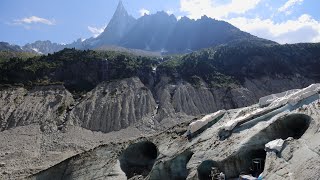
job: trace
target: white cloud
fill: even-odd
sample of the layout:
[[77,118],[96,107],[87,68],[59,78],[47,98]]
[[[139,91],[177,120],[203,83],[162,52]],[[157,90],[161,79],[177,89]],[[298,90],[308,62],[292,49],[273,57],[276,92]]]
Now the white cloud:
[[259,37],[268,39],[273,40],[280,43],[288,43],[311,42],[320,42],[320,21],[315,20],[311,16],[307,14],[303,14],[298,18],[294,20],[289,20],[279,23],[277,23],[270,19],[261,19],[259,18],[249,19],[242,17],[234,18],[227,21],[236,26],[242,30],[250,33]]
[[139,10],[140,15],[143,16],[146,14],[147,15],[151,14],[150,13],[150,11],[144,8],[143,8]]
[[26,24],[32,24],[39,23],[49,25],[55,25],[55,21],[54,19],[52,20],[47,19],[35,16],[30,16],[32,17],[21,18],[23,19],[14,20],[14,24],[19,24],[17,25],[23,24],[21,25]]
[[89,26],[88,26],[88,29],[93,35],[95,37],[99,36],[104,30],[106,27],[107,26],[100,28]]
[[279,12],[285,12],[287,16],[288,15],[291,14],[292,11],[290,9],[294,6],[298,4],[302,4],[304,0],[288,0],[283,6],[278,9]]
[[171,15],[175,12],[172,10],[168,10],[165,12],[169,15]]
[[[281,43],[315,42],[320,42],[320,21],[316,20],[306,13],[297,18],[286,20],[281,22],[275,21],[274,13],[270,14],[270,18],[262,18],[257,14],[256,18],[251,19],[246,16],[249,11],[255,9],[259,3],[265,2],[264,6],[270,10],[270,11],[283,12],[287,15],[291,13],[294,6],[301,4],[305,0],[288,0],[283,6],[278,9],[274,9],[266,0],[231,0],[227,2],[220,0],[180,0],[180,11],[185,12],[189,18],[197,19],[204,15],[229,22],[242,30],[263,38],[272,40]],[[234,19],[229,15],[233,15]]]
[[250,10],[255,8],[262,0],[232,0],[231,2],[224,4],[218,3],[218,0],[180,0],[180,11],[185,12],[187,13],[189,18],[197,19],[201,17],[202,15],[206,15],[213,18],[220,19],[228,17],[231,13],[238,14],[243,14]]

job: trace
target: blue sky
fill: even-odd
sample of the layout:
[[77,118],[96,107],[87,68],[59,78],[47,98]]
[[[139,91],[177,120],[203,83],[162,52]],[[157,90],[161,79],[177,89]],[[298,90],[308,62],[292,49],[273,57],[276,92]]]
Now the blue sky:
[[[123,4],[131,15],[138,19],[143,13],[154,13],[161,10],[175,14],[177,18],[184,16],[196,19],[204,15],[214,18],[227,21],[241,29],[255,35],[282,43],[311,42],[320,42],[320,11],[318,10],[320,6],[320,1],[316,0],[123,0]],[[23,45],[29,42],[33,42],[37,40],[49,40],[59,43],[69,43],[79,38],[88,38],[100,33],[107,24],[112,16],[118,3],[118,0],[25,0],[1,0],[0,5],[0,41],[5,41],[14,44]]]

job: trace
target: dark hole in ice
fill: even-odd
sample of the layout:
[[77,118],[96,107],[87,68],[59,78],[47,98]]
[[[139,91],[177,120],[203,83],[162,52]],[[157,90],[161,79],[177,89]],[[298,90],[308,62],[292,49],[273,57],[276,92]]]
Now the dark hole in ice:
[[122,153],[119,158],[121,170],[122,169],[125,173],[128,179],[136,175],[140,175],[147,176],[151,170],[157,158],[158,154],[157,146],[151,142],[147,141],[142,141],[144,142],[139,142],[131,145],[126,149]]
[[264,149],[265,144],[276,139],[280,138],[285,140],[289,137],[293,137],[294,139],[298,139],[302,137],[308,129],[312,119],[310,116],[302,114],[292,114],[279,119],[274,122],[264,129],[259,132],[244,144],[243,147],[223,161],[217,162],[223,173],[225,173],[227,178],[238,178],[240,174],[251,174],[256,177],[263,172],[266,157],[266,153]]
[[278,135],[279,136],[273,139],[283,138],[281,139],[286,139],[289,137],[293,137],[294,139],[298,139],[302,137],[302,136],[309,127],[311,121],[311,117],[303,114],[295,114],[285,117],[281,120],[276,121],[275,123],[270,126],[273,126],[274,128],[274,133]]
[[245,168],[244,171],[246,173],[250,174],[255,177],[257,177],[263,172],[265,164],[266,154],[265,150],[263,149],[257,149],[259,150],[254,150],[247,154],[247,157],[251,160],[250,165],[250,166]]
[[218,166],[216,162],[212,160],[206,160],[202,162],[197,169],[198,176],[199,180],[211,180],[212,178],[212,172],[213,168],[217,168]]
[[244,150],[238,154],[231,156],[223,161],[218,163],[220,168],[223,173],[225,173],[227,178],[238,178],[240,174],[247,175],[251,175],[255,177],[258,177],[263,171],[266,157],[266,153],[264,149],[246,149],[248,150]]

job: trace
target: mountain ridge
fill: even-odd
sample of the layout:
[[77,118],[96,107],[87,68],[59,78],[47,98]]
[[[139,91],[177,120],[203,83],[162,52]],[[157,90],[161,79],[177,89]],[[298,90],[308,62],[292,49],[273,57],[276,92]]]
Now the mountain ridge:
[[[110,21],[104,32],[99,36],[91,40],[88,40],[89,47],[91,41],[96,43],[91,43],[91,46],[96,47],[97,44],[108,44],[120,46],[132,49],[138,49],[150,51],[166,52],[171,54],[174,53],[185,53],[228,43],[232,41],[245,39],[255,41],[260,41],[260,43],[270,43],[271,41],[262,39],[242,31],[236,27],[227,22],[213,19],[203,15],[200,19],[194,20],[184,17],[178,20],[173,14],[170,15],[163,11],[159,11],[154,14],[146,15],[134,20],[129,16],[123,5],[120,1],[117,9],[113,17]],[[118,29],[121,35],[115,35],[116,33],[108,29],[117,29],[117,28],[113,28],[124,24],[127,25],[125,29],[119,28]],[[104,38],[109,36],[113,36],[113,41],[111,42]],[[123,18],[117,18],[122,15]]]
[[42,54],[47,54],[56,52],[66,48],[74,48],[83,50],[90,49],[98,49],[104,46],[116,46],[129,49],[137,49],[145,51],[160,52],[164,54],[181,54],[196,51],[205,48],[213,47],[235,41],[244,40],[256,41],[263,44],[278,44],[275,42],[259,38],[241,30],[227,22],[213,19],[203,15],[200,19],[195,20],[184,17],[178,20],[173,14],[170,15],[163,11],[159,11],[154,14],[147,15],[147,14],[136,19],[130,15],[128,13],[120,0],[119,3],[110,21],[107,26],[101,34],[94,38],[94,37],[84,40],[79,39],[69,44],[63,44],[53,43],[49,41],[37,41],[33,43],[29,43],[21,47],[22,50],[29,52],[36,52]]

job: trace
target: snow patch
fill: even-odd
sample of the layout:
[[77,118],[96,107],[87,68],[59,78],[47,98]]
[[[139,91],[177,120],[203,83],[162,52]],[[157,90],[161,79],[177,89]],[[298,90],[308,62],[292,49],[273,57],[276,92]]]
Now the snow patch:
[[32,50],[39,54],[44,54],[40,51],[38,51],[40,50],[36,48],[32,48]]
[[274,150],[278,152],[280,152],[282,150],[284,142],[286,142],[282,139],[278,139],[274,140],[270,142],[265,145],[265,149],[266,151],[269,150]]
[[190,124],[188,128],[188,132],[190,130],[191,133],[193,133],[197,131],[212,121],[226,113],[226,110],[221,110],[214,113],[210,114],[209,114],[205,116],[201,119],[191,123]]

